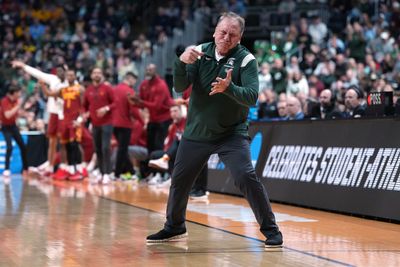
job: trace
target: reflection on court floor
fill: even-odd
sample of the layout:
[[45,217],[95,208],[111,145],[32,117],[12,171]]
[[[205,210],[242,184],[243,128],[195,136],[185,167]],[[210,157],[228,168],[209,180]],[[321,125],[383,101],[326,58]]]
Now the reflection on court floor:
[[165,219],[165,208],[168,190],[148,186],[143,184],[115,183],[109,186],[91,185],[85,182],[81,183],[57,182],[34,179],[24,179],[14,175],[10,181],[0,180],[0,266],[214,266],[400,266],[400,225],[379,222],[278,204],[273,205],[285,237],[284,249],[276,251],[265,251],[263,245],[264,238],[260,234],[252,213],[245,201],[241,198],[211,193],[207,202],[190,202],[187,213],[189,238],[185,241],[147,246],[145,242],[146,236],[162,227]]

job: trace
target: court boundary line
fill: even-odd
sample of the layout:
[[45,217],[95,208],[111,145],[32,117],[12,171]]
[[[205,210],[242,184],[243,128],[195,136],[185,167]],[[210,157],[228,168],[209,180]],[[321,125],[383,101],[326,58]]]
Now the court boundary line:
[[[292,248],[285,246],[282,248],[286,249],[302,254],[323,260],[329,262],[337,264],[342,266],[355,267],[355,265],[350,264],[346,263],[336,260],[317,255],[313,254],[310,252],[300,250]],[[228,230],[223,229],[201,223],[186,219],[186,221],[197,225],[204,226],[204,227],[216,230],[221,231],[225,233],[230,234],[237,236],[255,241],[258,241],[263,243],[266,241],[260,239],[228,231]],[[96,195],[99,197],[103,199],[122,204],[137,208],[143,210],[153,213],[165,215],[164,213],[135,205],[130,203],[124,202],[120,200],[116,200],[102,195]],[[270,251],[266,250],[262,252],[275,252],[274,250]]]

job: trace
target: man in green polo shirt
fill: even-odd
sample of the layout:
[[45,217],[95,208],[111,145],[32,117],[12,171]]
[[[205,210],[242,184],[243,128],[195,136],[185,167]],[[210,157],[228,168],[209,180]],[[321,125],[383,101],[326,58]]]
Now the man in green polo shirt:
[[275,220],[266,191],[256,174],[250,158],[247,116],[249,111],[249,107],[255,105],[258,95],[258,71],[256,59],[240,42],[244,29],[244,19],[235,13],[229,12],[222,15],[218,22],[213,36],[214,42],[202,44],[195,47],[188,47],[180,57],[176,59],[174,71],[174,83],[176,92],[183,92],[192,84],[192,91],[190,99],[186,127],[178,149],[172,177],[167,209],[167,221],[161,231],[147,237],[147,243],[154,243],[165,242],[186,237],[185,216],[189,192],[193,183],[200,171],[206,164],[210,155],[216,153],[230,170],[236,184],[248,201],[260,226],[260,230],[266,236],[265,248],[282,247],[283,239]]

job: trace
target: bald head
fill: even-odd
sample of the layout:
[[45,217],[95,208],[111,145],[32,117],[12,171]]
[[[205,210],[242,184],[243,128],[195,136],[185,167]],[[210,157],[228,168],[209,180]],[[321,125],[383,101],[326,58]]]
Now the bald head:
[[346,91],[345,98],[345,105],[349,110],[353,110],[358,106],[360,105],[360,101],[361,97],[360,96],[357,92],[357,91],[353,89],[349,89]]
[[287,103],[287,112],[290,117],[294,117],[297,113],[301,111],[301,104],[298,98],[297,98],[293,96],[289,96],[286,101]]
[[320,97],[320,103],[323,107],[327,107],[331,105],[332,93],[332,91],[328,89],[325,89],[321,92]]

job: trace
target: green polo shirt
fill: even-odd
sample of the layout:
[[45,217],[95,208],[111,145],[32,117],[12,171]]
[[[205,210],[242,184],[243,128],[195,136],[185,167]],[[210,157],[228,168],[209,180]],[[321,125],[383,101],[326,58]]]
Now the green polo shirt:
[[[186,64],[182,62],[177,58],[175,62],[174,73],[174,87],[177,92],[182,92],[188,88],[191,84],[193,85],[190,100],[186,127],[183,136],[188,139],[198,141],[210,141],[217,140],[235,134],[248,135],[248,129],[247,116],[249,111],[249,107],[256,104],[258,96],[258,67],[255,57],[244,47],[240,44],[233,48],[228,55],[218,61],[215,59],[215,43],[206,43],[196,47],[205,54],[193,64]],[[233,69],[232,76],[232,82],[225,92],[209,96],[211,90],[211,83],[215,81],[217,77],[225,78],[227,70]]]

